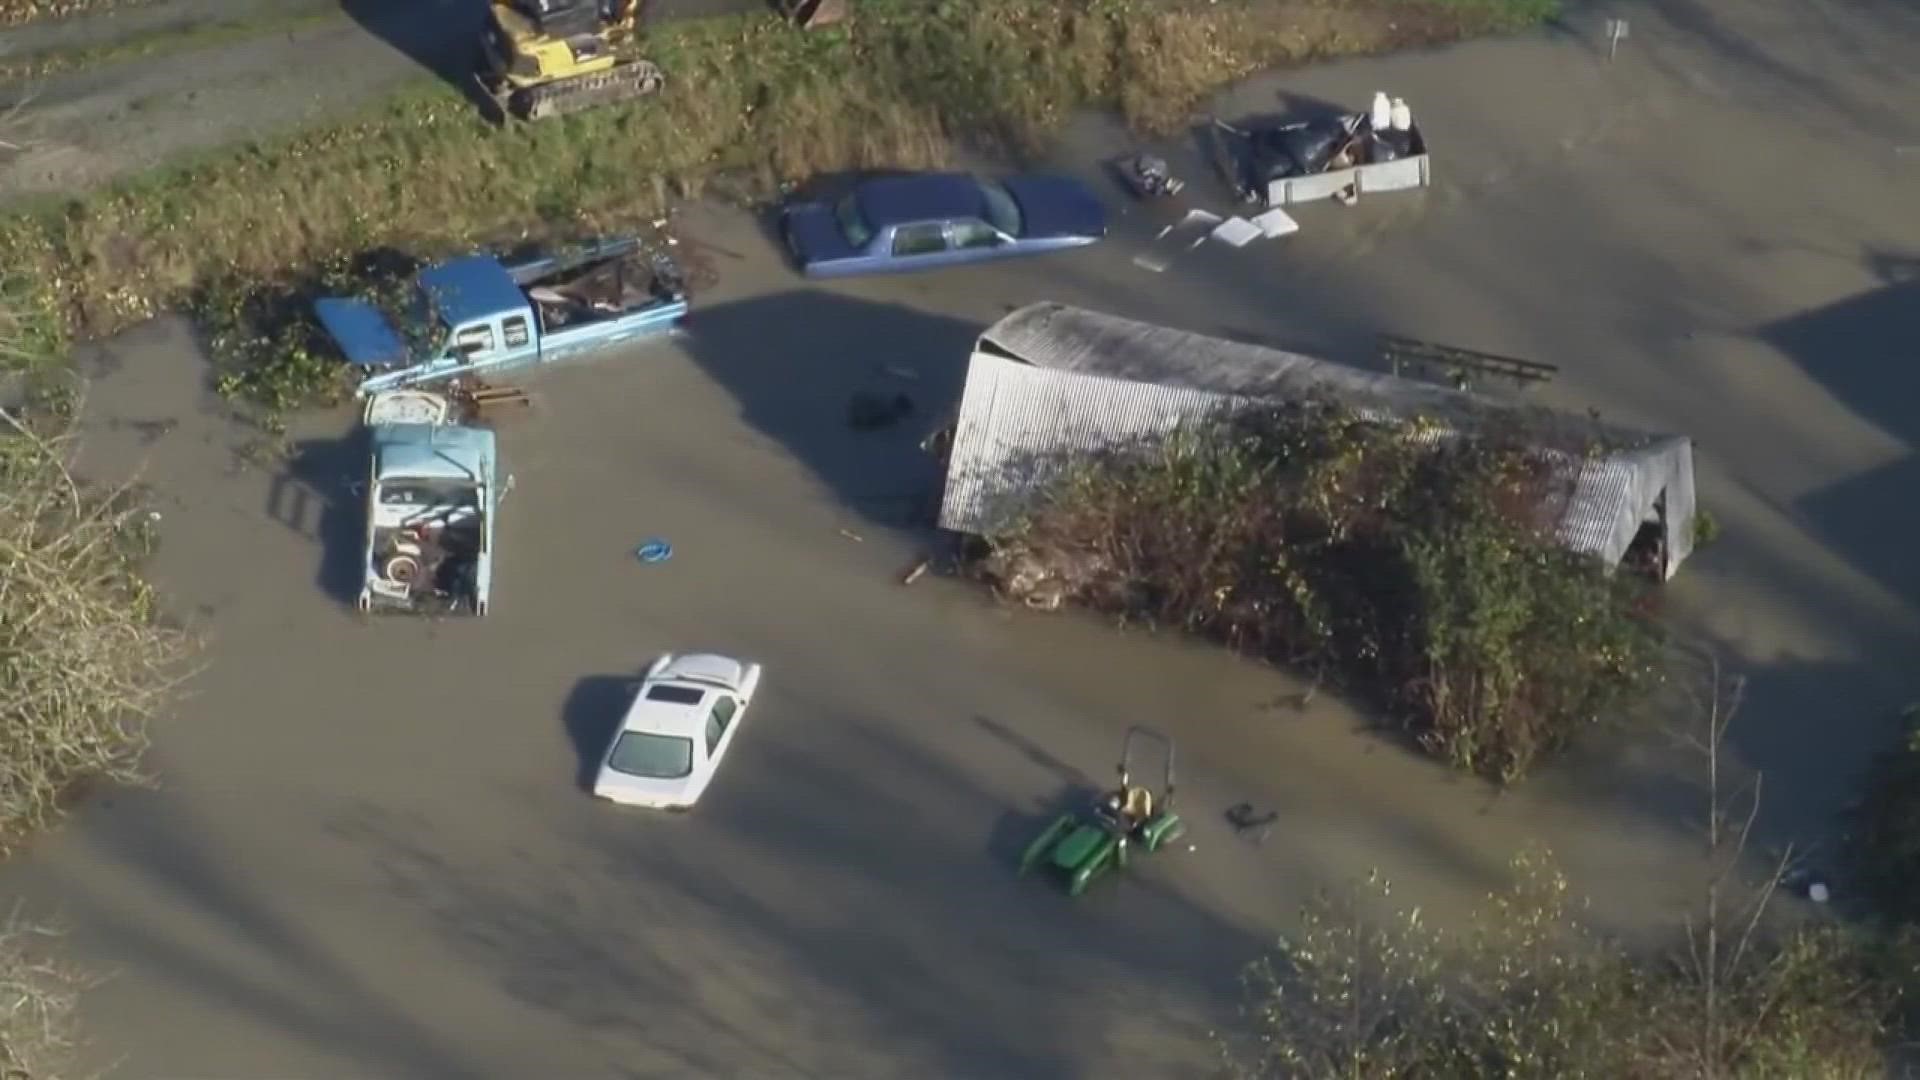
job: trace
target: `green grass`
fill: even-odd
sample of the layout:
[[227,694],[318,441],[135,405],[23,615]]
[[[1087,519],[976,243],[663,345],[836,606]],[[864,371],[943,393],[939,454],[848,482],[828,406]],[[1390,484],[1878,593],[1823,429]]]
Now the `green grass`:
[[[165,309],[192,303],[226,329],[229,359],[271,364],[297,320],[299,286],[375,247],[428,255],[500,240],[628,227],[653,219],[672,198],[699,196],[717,176],[749,196],[827,169],[941,164],[957,137],[1012,157],[1040,147],[1074,109],[1111,106],[1144,131],[1171,131],[1208,91],[1268,66],[1451,39],[1512,26],[1535,11],[1541,0],[1371,0],[1365,3],[1259,0],[1190,4],[1165,0],[862,0],[849,25],[803,34],[770,17],[671,23],[653,32],[645,50],[669,72],[666,92],[642,103],[498,129],[449,88],[423,85],[344,123],[228,150],[81,197],[0,218],[0,272],[24,280],[31,309],[56,313],[65,334],[101,335]],[[266,396],[284,406],[302,396],[291,382]]]
[[54,20],[100,13],[143,5],[154,0],[0,0],[0,27],[19,25],[31,22]]
[[0,59],[0,83],[38,79],[85,68],[134,59],[150,58],[233,43],[273,32],[286,32],[316,25],[344,21],[345,14],[337,8],[304,9],[248,19],[236,19],[161,28],[154,31],[95,46],[80,48],[53,48]]

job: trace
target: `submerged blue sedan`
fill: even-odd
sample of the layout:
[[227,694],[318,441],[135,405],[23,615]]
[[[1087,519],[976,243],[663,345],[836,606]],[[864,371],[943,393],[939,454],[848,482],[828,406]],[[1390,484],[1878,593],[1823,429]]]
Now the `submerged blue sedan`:
[[1092,191],[1071,177],[1025,174],[994,181],[965,173],[936,173],[868,179],[832,203],[800,203],[785,208],[781,233],[803,274],[815,278],[927,269],[1081,247],[1106,237],[1106,209]]

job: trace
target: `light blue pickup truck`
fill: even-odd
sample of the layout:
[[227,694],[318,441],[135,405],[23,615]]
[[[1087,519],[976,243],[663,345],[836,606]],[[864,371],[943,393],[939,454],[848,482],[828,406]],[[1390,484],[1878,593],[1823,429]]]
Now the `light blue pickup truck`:
[[363,419],[369,448],[361,584],[356,606],[362,613],[462,614],[485,615],[489,607],[496,514],[512,480],[500,478],[495,434],[491,430],[462,423],[447,396],[416,389],[377,392],[368,397]]
[[316,301],[315,314],[351,363],[362,370],[359,395],[436,383],[467,376],[492,376],[602,350],[643,337],[678,330],[690,314],[685,279],[670,256],[647,250],[637,237],[595,241],[561,253],[508,262],[483,253],[461,257],[423,269],[397,320],[367,300],[333,297]]

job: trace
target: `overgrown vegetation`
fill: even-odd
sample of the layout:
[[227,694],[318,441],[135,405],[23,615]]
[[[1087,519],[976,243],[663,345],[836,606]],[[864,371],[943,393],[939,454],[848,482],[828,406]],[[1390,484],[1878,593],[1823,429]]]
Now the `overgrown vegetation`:
[[1018,521],[991,541],[992,552],[977,568],[1004,591],[1046,606],[1067,600],[1137,621],[1207,635],[1254,654],[1377,688],[1424,746],[1456,765],[1505,781],[1518,778],[1539,758],[1652,684],[1660,655],[1657,635],[1634,611],[1639,586],[1558,545],[1551,530],[1571,490],[1571,469],[1587,447],[1570,443],[1557,458],[1523,442],[1531,433],[1514,423],[1485,425],[1483,434],[1440,439],[1425,421],[1368,421],[1335,403],[1316,401],[1240,411],[1116,453],[1062,463]]
[[130,485],[103,487],[80,483],[70,471],[79,398],[71,380],[50,366],[60,339],[48,310],[13,306],[16,296],[0,290],[0,358],[27,371],[0,387],[0,851],[55,820],[75,787],[93,780],[139,782],[137,763],[145,744],[144,725],[177,681],[191,644],[184,634],[163,624],[151,589],[138,570],[153,541],[152,521]]
[[1912,953],[1830,921],[1800,919],[1773,907],[1791,852],[1760,874],[1747,872],[1748,838],[1759,804],[1759,778],[1734,786],[1723,777],[1722,747],[1742,690],[1738,680],[1723,684],[1714,664],[1699,729],[1678,733],[1705,763],[1706,845],[1700,880],[1702,903],[1661,942],[1633,950],[1587,926],[1564,878],[1544,853],[1525,854],[1514,862],[1515,880],[1458,933],[1441,932],[1424,922],[1418,909],[1393,911],[1389,888],[1376,877],[1368,890],[1322,895],[1304,911],[1301,929],[1248,969],[1246,1027],[1223,1044],[1232,1073],[1247,1080],[1276,1076],[1296,1080],[1510,1077],[1683,1080],[1881,1077],[1900,1037],[1900,993],[1913,971],[1893,957]]
[[[152,591],[137,568],[153,541],[152,521],[128,487],[96,488],[81,484],[67,471],[72,435],[34,422],[27,412],[0,409],[0,670],[6,695],[0,701],[0,849],[53,822],[75,785],[96,780],[139,783],[138,760],[146,744],[144,726],[179,679],[188,644],[185,634],[162,624]],[[67,402],[29,406],[37,415],[58,417],[71,409]]]
[[[69,468],[79,396],[43,362],[51,341],[41,318],[17,315],[0,296],[0,356],[29,369],[0,396],[0,854],[57,821],[71,797],[92,781],[140,783],[139,758],[146,745],[145,725],[183,674],[192,643],[187,635],[163,623],[138,565],[153,545],[152,521],[128,486],[98,488],[76,480]],[[0,1076],[30,1078],[70,1076],[76,996],[91,980],[46,953],[51,933],[14,915],[0,924]]]
[[100,334],[189,301],[218,328],[230,367],[280,369],[228,379],[228,389],[279,406],[326,395],[333,383],[311,360],[302,288],[376,247],[430,257],[480,244],[623,229],[656,218],[671,197],[700,195],[717,176],[743,197],[770,193],[783,182],[850,168],[927,166],[946,162],[955,137],[1012,155],[1039,147],[1076,107],[1114,104],[1139,128],[1163,131],[1179,126],[1200,94],[1267,65],[1452,38],[1538,19],[1544,0],[1254,0],[1193,4],[1163,0],[862,0],[847,28],[803,34],[770,17],[669,23],[652,32],[647,50],[670,74],[667,92],[647,101],[524,126],[494,127],[461,94],[439,86],[410,93],[354,121],[209,157],[202,162],[0,222],[0,265],[34,288],[33,306],[55,312],[68,333]]
[[23,921],[16,910],[0,923],[0,1075],[13,1080],[55,1080],[69,1075],[78,1042],[77,1007],[79,995],[95,980],[53,956],[56,933],[50,929]]
[[1482,1077],[1665,1080],[1726,1077],[1839,1080],[1882,1076],[1898,995],[1870,940],[1835,924],[1781,924],[1755,934],[1710,985],[1685,939],[1648,951],[1632,951],[1585,925],[1565,878],[1541,855],[1516,859],[1514,887],[1494,896],[1463,932],[1447,933],[1428,925],[1418,909],[1392,911],[1388,886],[1375,879],[1368,890],[1324,894],[1303,912],[1301,928],[1248,970],[1245,1033],[1230,1044],[1230,1069],[1240,1080],[1415,1080]]
[[1864,796],[1851,812],[1850,854],[1854,880],[1879,914],[1897,924],[1920,929],[1920,705],[1903,712],[1901,733],[1897,743],[1877,756],[1867,776]]

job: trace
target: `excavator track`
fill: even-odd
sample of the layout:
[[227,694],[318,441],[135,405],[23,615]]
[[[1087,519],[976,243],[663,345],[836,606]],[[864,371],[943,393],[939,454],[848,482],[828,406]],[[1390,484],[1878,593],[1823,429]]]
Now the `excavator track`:
[[609,70],[512,91],[503,105],[511,115],[524,120],[539,120],[646,96],[659,92],[665,84],[664,73],[658,65],[646,60],[631,60]]

